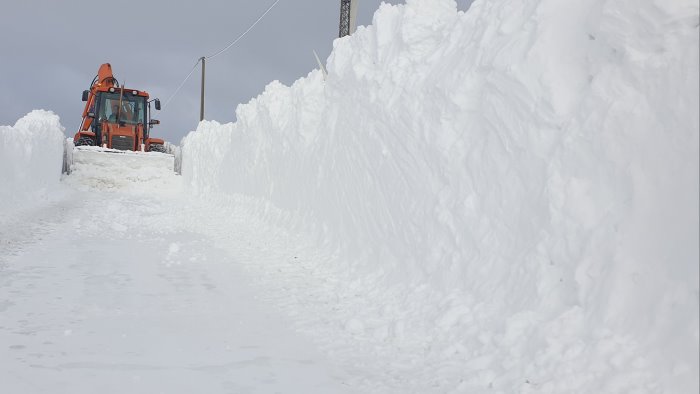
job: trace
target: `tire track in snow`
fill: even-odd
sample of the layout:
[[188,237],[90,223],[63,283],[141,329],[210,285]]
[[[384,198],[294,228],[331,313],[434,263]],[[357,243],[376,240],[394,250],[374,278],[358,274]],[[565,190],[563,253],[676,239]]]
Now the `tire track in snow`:
[[344,374],[333,367],[306,338],[299,336],[282,316],[251,288],[230,254],[215,247],[206,235],[188,231],[178,224],[184,211],[178,194],[134,181],[123,189],[102,190],[93,182],[86,188],[74,177],[69,184],[81,190],[65,200],[13,218],[2,224],[2,234],[12,234],[12,240],[1,248],[9,279],[0,286],[0,299],[11,299],[0,316],[0,380],[10,392],[38,393],[52,391],[83,393],[160,392],[182,393],[197,392],[217,393],[232,392],[347,392]]

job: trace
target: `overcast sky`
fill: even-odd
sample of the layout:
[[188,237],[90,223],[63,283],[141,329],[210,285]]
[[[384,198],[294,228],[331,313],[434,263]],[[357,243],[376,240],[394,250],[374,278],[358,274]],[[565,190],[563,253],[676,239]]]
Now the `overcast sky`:
[[[117,79],[128,87],[147,91],[165,103],[199,58],[217,53],[245,31],[275,1],[201,0],[196,2],[157,0],[112,2],[91,0],[4,0],[0,16],[0,125],[11,125],[33,109],[51,110],[59,115],[67,135],[72,136],[79,125],[84,104],[81,100],[81,92],[88,88],[100,65],[109,62]],[[278,80],[288,85],[317,67],[312,51],[316,50],[324,64],[338,35],[340,0],[280,0],[261,22],[233,47],[207,62],[206,110],[205,118],[223,123],[235,120],[235,108],[261,93],[269,81]],[[189,131],[196,129],[199,118],[199,95],[200,71],[199,67],[178,93],[160,113],[154,111],[154,118],[161,119],[161,125],[153,129],[152,135],[177,143]],[[368,25],[382,0],[359,0],[357,25]],[[457,0],[459,8],[465,9],[470,0]],[[384,1],[393,4],[404,3],[400,0]]]

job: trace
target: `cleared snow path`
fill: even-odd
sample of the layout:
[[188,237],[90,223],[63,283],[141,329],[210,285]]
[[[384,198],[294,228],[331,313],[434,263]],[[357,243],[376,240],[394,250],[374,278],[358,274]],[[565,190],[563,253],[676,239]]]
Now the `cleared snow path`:
[[65,197],[37,210],[0,221],[0,391],[11,393],[197,393],[347,392],[346,379],[307,339],[293,330],[291,323],[250,285],[251,278],[228,252],[214,246],[214,242],[204,235],[188,231],[181,225],[195,218],[183,217],[185,199],[178,198],[179,178],[171,175],[154,186],[142,178],[125,186],[115,184],[107,176],[101,182],[80,172],[67,178]]

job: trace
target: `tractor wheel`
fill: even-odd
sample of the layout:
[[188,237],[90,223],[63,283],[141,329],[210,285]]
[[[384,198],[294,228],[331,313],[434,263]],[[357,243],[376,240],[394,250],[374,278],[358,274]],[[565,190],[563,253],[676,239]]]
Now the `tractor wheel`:
[[163,144],[150,144],[149,151],[151,152],[155,152],[166,153],[166,150]]
[[94,139],[90,137],[80,137],[77,143],[76,142],[76,146],[94,146],[95,144]]

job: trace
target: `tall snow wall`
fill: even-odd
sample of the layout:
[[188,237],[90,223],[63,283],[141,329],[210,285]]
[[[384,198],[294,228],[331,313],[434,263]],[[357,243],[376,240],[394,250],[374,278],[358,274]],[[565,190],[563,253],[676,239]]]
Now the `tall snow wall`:
[[[696,1],[598,0],[579,2],[552,0],[475,1],[468,12],[459,12],[453,0],[407,0],[406,5],[381,5],[371,25],[334,42],[326,80],[318,70],[288,87],[272,81],[260,96],[237,108],[236,124],[203,123],[183,140],[183,174],[194,193],[236,194],[269,204],[295,218],[280,224],[309,234],[360,272],[380,272],[388,283],[423,285],[467,295],[458,301],[474,323],[501,327],[500,344],[476,341],[486,355],[492,347],[509,348],[503,359],[551,379],[544,391],[613,392],[634,388],[656,392],[697,392],[698,348],[698,5]],[[626,379],[601,379],[605,374]]]
[[0,200],[2,204],[0,212],[16,208],[32,200],[44,197],[60,180],[63,159],[64,129],[60,124],[59,117],[52,112],[41,110],[34,110],[16,122],[14,126],[0,126]]

